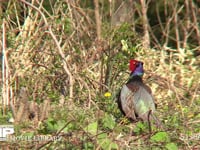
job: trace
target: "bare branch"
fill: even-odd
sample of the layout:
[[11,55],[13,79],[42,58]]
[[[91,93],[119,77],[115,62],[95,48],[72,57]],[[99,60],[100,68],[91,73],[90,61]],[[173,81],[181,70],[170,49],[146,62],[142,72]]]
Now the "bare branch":
[[55,43],[58,49],[58,51],[62,59],[63,65],[63,67],[69,78],[69,91],[70,95],[69,93],[70,101],[73,97],[73,78],[71,73],[69,69],[68,68],[67,63],[66,61],[64,52],[63,52],[59,42],[56,37],[54,33],[53,32],[51,27],[47,21],[47,20],[44,14],[35,6],[28,2],[24,0],[19,0],[22,2],[36,10],[42,17],[44,21],[46,26],[47,26],[48,30],[48,32],[51,36]]

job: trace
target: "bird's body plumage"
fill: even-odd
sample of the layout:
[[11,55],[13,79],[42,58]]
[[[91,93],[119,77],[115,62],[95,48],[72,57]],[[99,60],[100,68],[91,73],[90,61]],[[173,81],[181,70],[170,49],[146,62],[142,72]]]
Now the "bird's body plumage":
[[122,87],[119,98],[119,102],[121,109],[125,115],[133,120],[137,120],[137,118],[139,118],[143,120],[148,120],[148,114],[150,110],[153,112],[155,111],[155,104],[154,99],[151,93],[151,89],[146,85],[143,83],[142,78],[143,77],[137,76],[132,76],[134,77],[130,78],[128,82]]

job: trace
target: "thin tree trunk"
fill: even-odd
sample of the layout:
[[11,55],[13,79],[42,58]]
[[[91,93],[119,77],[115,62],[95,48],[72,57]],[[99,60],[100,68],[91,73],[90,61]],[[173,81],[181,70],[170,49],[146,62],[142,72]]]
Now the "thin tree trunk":
[[148,8],[146,7],[148,7],[145,1],[146,0],[140,0],[142,12],[142,16],[143,28],[144,31],[143,42],[142,41],[143,46],[145,49],[150,47],[150,38],[148,29],[149,23],[148,24],[147,10]]
[[190,24],[190,17],[189,19],[190,13],[189,4],[187,0],[185,1],[186,15],[186,21],[184,26],[183,24],[183,32],[184,30],[183,35],[184,35],[183,38],[183,47],[184,49],[187,48],[188,34],[188,32]]
[[199,27],[198,23],[199,25],[197,18],[198,14],[196,14],[197,10],[196,9],[193,1],[191,0],[189,1],[190,5],[191,9],[190,8],[191,12],[192,18],[194,28],[196,32],[196,37],[198,44],[199,46],[200,44],[200,32]]
[[96,25],[97,39],[100,40],[101,38],[101,20],[99,12],[99,4],[98,0],[94,0],[95,9],[95,13]]

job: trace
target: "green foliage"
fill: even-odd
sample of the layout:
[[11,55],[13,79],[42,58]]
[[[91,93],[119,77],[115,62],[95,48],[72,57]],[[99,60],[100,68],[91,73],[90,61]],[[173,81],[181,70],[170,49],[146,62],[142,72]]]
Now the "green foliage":
[[148,128],[147,124],[141,123],[143,122],[138,122],[136,125],[135,129],[134,127],[134,133],[136,133],[138,135],[142,133],[148,129]]
[[151,141],[154,142],[169,142],[170,139],[168,133],[166,132],[159,132],[157,133],[151,137]]
[[118,149],[118,145],[116,143],[112,142],[112,141],[108,136],[106,133],[104,133],[97,136],[97,141],[99,145],[100,145],[103,150]]
[[52,6],[54,5],[55,1],[51,0],[46,0],[43,2],[43,6],[48,13],[53,14]]
[[171,142],[171,139],[168,133],[166,132],[158,132],[150,138],[150,141],[154,143],[163,143],[164,144],[165,142],[165,148],[168,150],[178,150],[177,144],[173,142]]
[[103,124],[103,127],[105,128],[112,129],[110,130],[114,129],[115,125],[116,127],[116,123],[113,115],[111,114],[105,113],[105,114],[102,120]]
[[[26,132],[22,134],[18,137],[20,137],[21,136],[23,140],[23,137],[26,137],[30,139],[36,134],[33,132]],[[25,138],[24,140],[26,140]]]
[[67,133],[69,131],[74,130],[76,126],[75,126],[73,122],[67,122],[64,120],[60,120],[60,119],[58,120],[54,118],[48,118],[44,123],[40,124],[40,126],[38,130],[39,133],[46,134],[50,134],[55,133],[62,130],[62,132]]
[[178,150],[178,148],[176,144],[174,143],[167,143],[165,146],[166,149],[169,150]]
[[96,135],[97,133],[98,125],[97,121],[92,123],[91,123],[85,128],[84,129],[85,131],[91,133],[89,134]]
[[[105,31],[105,38],[109,40],[111,48],[113,49],[117,47],[122,44],[122,45],[125,44],[127,48],[127,49],[131,49],[133,47],[137,46],[139,42],[138,40],[137,33],[136,34],[133,30],[132,32],[132,26],[129,24],[125,23],[120,26],[120,27],[115,29],[108,32],[106,28]],[[130,54],[132,53],[125,53],[124,51],[125,56],[124,57],[131,54],[131,55],[135,53]],[[108,30],[110,30],[109,28]],[[123,41],[125,42],[122,42]]]
[[1,114],[0,119],[0,124],[7,124],[8,122],[8,116],[2,116]]
[[[87,132],[93,135],[93,136],[97,135],[97,139],[96,139],[98,144],[99,144],[101,148],[106,150],[109,149],[118,149],[118,145],[115,143],[109,138],[107,133],[103,133],[97,134],[98,132],[98,122],[96,121],[91,123],[86,127],[84,128],[85,132]],[[111,129],[112,127],[113,129],[113,126],[114,122],[111,122],[111,124],[105,119],[109,119],[107,118],[102,119],[104,120],[104,122],[103,126],[107,128],[107,127]],[[106,117],[108,117],[107,115]]]
[[[7,109],[3,110],[7,113],[5,114],[4,115],[2,111],[0,114],[0,125],[4,125],[11,124],[9,121],[10,118],[13,118],[12,111],[9,109]],[[2,108],[1,107],[1,109],[2,109]]]

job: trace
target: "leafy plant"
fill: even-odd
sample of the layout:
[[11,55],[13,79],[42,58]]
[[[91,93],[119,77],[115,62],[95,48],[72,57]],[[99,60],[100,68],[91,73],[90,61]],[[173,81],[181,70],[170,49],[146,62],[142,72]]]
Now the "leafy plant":
[[142,133],[143,133],[143,132],[148,130],[148,128],[147,124],[140,122],[139,121],[136,125],[136,127],[132,130],[134,130],[134,134],[135,132],[137,136],[138,135]]
[[178,150],[178,149],[177,145],[173,142],[170,142],[171,140],[167,132],[158,132],[150,138],[151,142],[156,143],[166,143],[165,146],[166,149],[171,150]]
[[[67,124],[66,122],[65,120],[56,120],[53,118],[48,118],[45,122],[41,124],[39,129],[38,130],[39,132],[45,134],[49,134],[57,132],[61,130],[62,128],[62,132],[67,132],[69,129],[71,125],[71,124]],[[66,127],[66,123],[67,125]]]
[[107,134],[105,133],[101,134],[97,136],[97,141],[99,145],[100,145],[103,150],[118,149],[118,145],[115,143],[110,139],[109,138]]
[[103,124],[103,128],[107,128],[112,130],[116,125],[116,123],[113,115],[112,114],[108,114],[106,112],[102,120]]
[[167,132],[159,132],[157,133],[151,137],[151,141],[154,142],[169,142],[170,140],[170,139]]
[[98,124],[96,120],[95,122],[91,123],[86,127],[84,129],[85,131],[91,133],[89,134],[96,135],[97,134],[98,126]]

